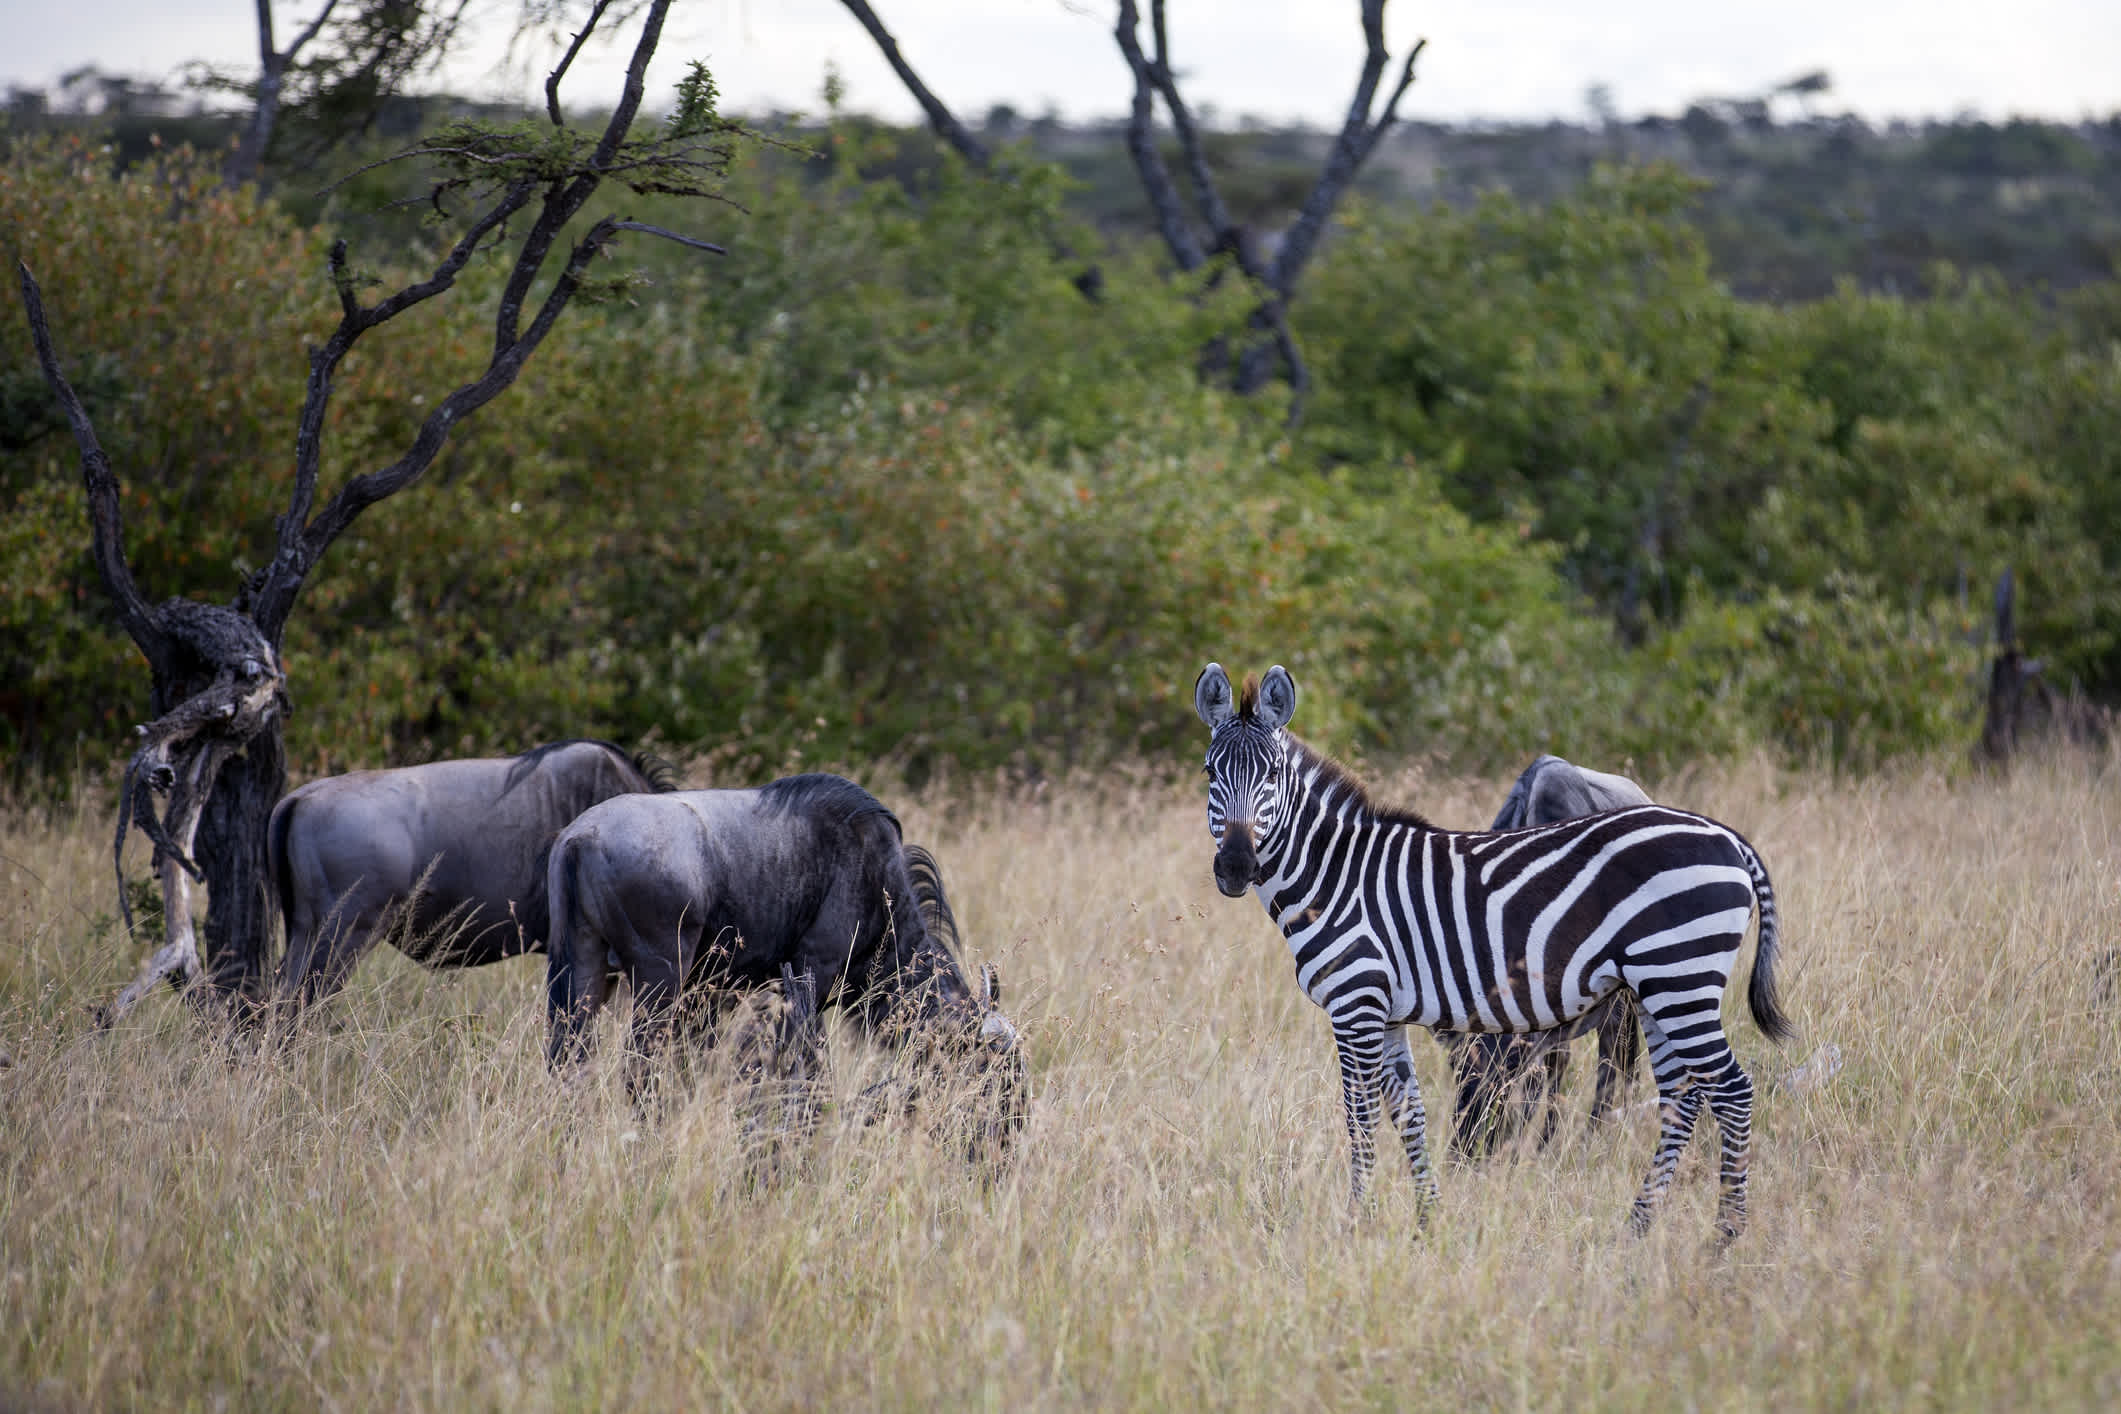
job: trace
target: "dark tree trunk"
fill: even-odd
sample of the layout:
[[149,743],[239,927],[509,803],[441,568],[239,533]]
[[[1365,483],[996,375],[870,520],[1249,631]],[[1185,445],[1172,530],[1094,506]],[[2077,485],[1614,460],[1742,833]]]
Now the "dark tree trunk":
[[204,977],[217,993],[250,1001],[264,1001],[274,952],[274,920],[278,912],[265,849],[270,812],[286,788],[286,760],[282,725],[277,721],[255,737],[219,773],[199,825],[196,857],[205,874],[209,902],[201,939]]

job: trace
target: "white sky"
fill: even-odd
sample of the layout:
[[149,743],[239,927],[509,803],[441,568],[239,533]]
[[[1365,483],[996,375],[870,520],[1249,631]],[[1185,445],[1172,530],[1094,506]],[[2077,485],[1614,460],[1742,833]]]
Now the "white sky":
[[[1433,120],[1583,118],[1588,86],[1607,84],[1621,114],[1675,113],[1700,96],[1747,96],[1808,70],[1826,69],[1835,86],[1821,106],[1870,118],[2024,115],[2069,120],[2121,112],[2121,0],[2016,0],[2010,6],[1947,0],[1511,0],[1438,5],[1398,0],[1387,8],[1387,40],[1395,56],[1419,36],[1430,40],[1401,116]],[[1071,119],[1122,114],[1132,89],[1112,38],[1111,0],[872,0],[922,78],[968,122],[1003,101],[1028,116],[1053,108]],[[1363,54],[1356,0],[1170,0],[1173,47],[1190,102],[1221,114],[1338,125]],[[824,67],[836,63],[849,87],[849,107],[908,120],[916,111],[864,32],[836,0],[689,0],[676,6],[652,80],[651,103],[668,93],[684,60],[702,56],[714,67],[727,110],[816,109]],[[108,71],[169,77],[189,58],[241,65],[256,53],[251,3],[240,0],[1,0],[0,82],[48,86],[64,70],[91,63]],[[485,7],[484,41],[447,71],[448,87],[488,95],[537,93],[548,58],[511,76],[496,67],[515,0],[474,0]],[[624,60],[608,49],[579,65],[569,90],[586,103],[608,101]],[[275,6],[283,36],[319,2]]]

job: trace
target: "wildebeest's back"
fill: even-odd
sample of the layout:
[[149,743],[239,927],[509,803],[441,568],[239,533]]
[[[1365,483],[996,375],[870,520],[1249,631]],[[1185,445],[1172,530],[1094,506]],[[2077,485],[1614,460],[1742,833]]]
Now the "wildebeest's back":
[[557,831],[593,802],[639,786],[622,753],[604,742],[558,742],[517,757],[442,761],[415,768],[356,772],[309,783],[286,796],[274,810],[275,870],[282,878],[283,900],[290,886],[313,900],[339,899],[355,888],[381,899],[407,893],[425,876],[406,941],[413,956],[428,960],[445,944],[460,961],[489,961],[541,945],[547,930],[544,854]]
[[833,777],[795,777],[761,789],[701,791],[614,798],[582,814],[556,841],[550,872],[551,906],[574,911],[574,918],[558,920],[560,932],[584,925],[625,956],[629,948],[680,947],[685,975],[749,986],[778,980],[783,963],[810,973],[826,987],[844,975],[859,985],[878,949],[895,930],[897,912],[914,908],[893,816],[859,788]]

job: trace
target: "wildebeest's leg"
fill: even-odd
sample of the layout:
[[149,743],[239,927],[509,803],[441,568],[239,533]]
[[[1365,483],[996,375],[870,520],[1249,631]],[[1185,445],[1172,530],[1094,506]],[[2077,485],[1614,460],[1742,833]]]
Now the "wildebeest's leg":
[[1462,1159],[1478,1159],[1492,1152],[1499,1141],[1501,1099],[1509,1081],[1509,1039],[1456,1033],[1446,1041],[1456,1087],[1452,1149]]
[[1642,1011],[1642,1022],[1650,1053],[1651,1066],[1659,1093],[1660,1133],[1652,1164],[1631,1211],[1630,1226],[1637,1235],[1645,1233],[1671,1182],[1680,1155],[1692,1135],[1704,1099],[1700,1088],[1691,1083],[1684,1063],[1650,1012]]
[[1380,1068],[1384,1049],[1384,1027],[1378,1022],[1366,1019],[1334,1024],[1335,1042],[1342,1082],[1345,1120],[1351,1147],[1350,1199],[1358,1206],[1366,1194],[1375,1162],[1374,1131],[1378,1114]]
[[1547,1051],[1544,1061],[1544,1074],[1534,1071],[1528,1075],[1525,1084],[1526,1120],[1536,1111],[1544,1110],[1537,1145],[1543,1149],[1551,1140],[1560,1122],[1561,1098],[1569,1060],[1567,1044],[1557,1044]]
[[1421,1216],[1425,1220],[1438,1201],[1437,1188],[1426,1150],[1424,1107],[1404,1026],[1387,1027],[1379,1080],[1387,1112],[1398,1130],[1417,1188]]
[[1591,1117],[1594,1121],[1604,1119],[1617,1108],[1632,1082],[1642,1046],[1642,1037],[1632,996],[1623,992],[1616,994],[1620,1000],[1600,1022],[1597,1033],[1598,1055]]
[[281,999],[303,1009],[319,1003],[342,987],[385,923],[391,899],[376,896],[359,881],[336,899],[320,918],[307,900],[298,901],[288,921],[288,947],[279,970],[276,989]]
[[638,1104],[653,1101],[656,1073],[665,1062],[673,1027],[682,974],[678,944],[674,938],[665,946],[619,947],[622,954],[632,957],[631,976],[633,995],[632,1028],[627,1087]]

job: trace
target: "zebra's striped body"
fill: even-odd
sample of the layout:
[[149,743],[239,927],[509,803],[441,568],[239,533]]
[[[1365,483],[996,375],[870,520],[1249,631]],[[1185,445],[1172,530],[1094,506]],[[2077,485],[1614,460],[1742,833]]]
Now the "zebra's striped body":
[[1774,995],[1775,915],[1773,890],[1756,853],[1735,831],[1703,816],[1655,805],[1637,806],[1535,828],[1497,833],[1443,831],[1412,814],[1377,807],[1354,777],[1283,730],[1296,701],[1293,681],[1278,667],[1238,705],[1219,666],[1210,664],[1197,689],[1197,706],[1213,732],[1206,765],[1218,885],[1229,895],[1251,888],[1288,941],[1300,987],[1327,1012],[1334,1031],[1352,1150],[1352,1191],[1360,1199],[1375,1163],[1372,1136],[1380,1094],[1394,1121],[1425,1202],[1434,1200],[1423,1109],[1406,1038],[1408,1024],[1454,1032],[1569,1032],[1620,988],[1636,997],[1662,1104],[1660,1144],[1632,1215],[1637,1231],[1647,1226],[1705,1102],[1723,1132],[1721,1230],[1733,1237],[1743,1228],[1753,1088],[1722,1031],[1719,1007],[1757,901],[1762,925],[1748,1000],[1762,1030],[1779,1041],[1789,1028]]

